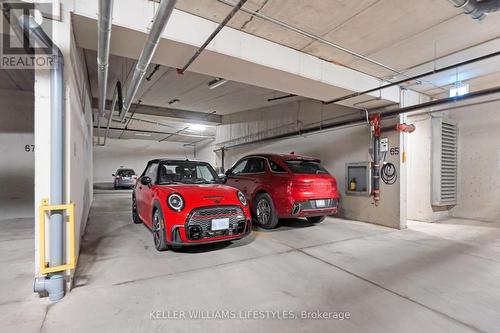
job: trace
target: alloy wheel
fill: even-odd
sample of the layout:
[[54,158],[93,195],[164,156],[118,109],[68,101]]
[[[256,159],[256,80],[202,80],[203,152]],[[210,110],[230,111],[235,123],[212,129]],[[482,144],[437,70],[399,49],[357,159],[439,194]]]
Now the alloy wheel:
[[153,220],[153,228],[152,228],[154,240],[155,245],[159,246],[158,245],[160,242],[161,224],[161,220],[158,211],[155,211],[154,217]]
[[260,224],[266,225],[269,222],[271,214],[271,208],[267,200],[263,199],[262,199],[258,202],[256,211],[257,215],[257,218]]

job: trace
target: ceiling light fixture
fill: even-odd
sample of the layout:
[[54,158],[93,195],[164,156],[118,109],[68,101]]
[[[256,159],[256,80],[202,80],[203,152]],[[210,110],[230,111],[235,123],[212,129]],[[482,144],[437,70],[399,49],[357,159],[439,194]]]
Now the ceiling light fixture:
[[177,104],[176,103],[180,102],[180,100],[176,98],[173,99],[168,102],[169,105]]
[[189,129],[196,131],[202,131],[206,130],[207,126],[202,124],[190,124],[189,127]]
[[228,82],[226,79],[218,78],[217,78],[208,83],[209,90],[210,89],[214,89]]
[[460,82],[457,82],[449,91],[449,97],[456,97],[464,95],[468,93],[469,93],[469,84],[464,84]]
[[135,136],[150,137],[151,137],[151,135],[146,133],[135,133]]

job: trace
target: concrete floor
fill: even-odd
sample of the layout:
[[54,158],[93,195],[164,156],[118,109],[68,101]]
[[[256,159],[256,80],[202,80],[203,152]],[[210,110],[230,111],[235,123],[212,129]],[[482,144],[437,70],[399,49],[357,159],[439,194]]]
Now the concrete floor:
[[[212,331],[223,332],[312,332],[329,331],[352,332],[412,332],[435,331],[472,332],[500,332],[500,224],[455,219],[433,224],[410,222],[407,230],[399,231],[378,226],[332,218],[313,226],[302,220],[288,220],[278,229],[266,232],[258,230],[242,241],[160,253],[154,250],[151,233],[143,226],[132,224],[130,217],[130,192],[97,191],[83,243],[74,288],[62,301],[52,305],[47,299],[37,299],[31,292],[33,256],[32,220],[19,220],[0,223],[0,261],[3,267],[0,277],[0,331],[33,332],[87,332],[100,331],[145,332],[153,331],[180,332]],[[153,311],[164,311],[162,315],[174,315],[174,310],[189,311],[255,310],[296,311],[347,311],[352,315],[349,320],[320,319],[298,320],[220,320],[150,319]]]

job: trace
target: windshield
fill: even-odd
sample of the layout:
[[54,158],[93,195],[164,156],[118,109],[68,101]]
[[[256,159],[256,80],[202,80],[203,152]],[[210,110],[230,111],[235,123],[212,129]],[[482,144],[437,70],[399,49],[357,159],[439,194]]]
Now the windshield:
[[216,183],[218,179],[214,170],[208,163],[185,161],[180,161],[178,162],[165,162],[160,165],[158,184],[162,185],[178,183],[189,184],[207,184]]
[[134,170],[130,169],[122,169],[117,172],[117,175],[125,177],[130,177],[134,175],[135,175],[135,174]]
[[321,166],[318,161],[310,160],[289,160],[285,161],[287,165],[293,173],[302,174],[328,174],[328,171]]

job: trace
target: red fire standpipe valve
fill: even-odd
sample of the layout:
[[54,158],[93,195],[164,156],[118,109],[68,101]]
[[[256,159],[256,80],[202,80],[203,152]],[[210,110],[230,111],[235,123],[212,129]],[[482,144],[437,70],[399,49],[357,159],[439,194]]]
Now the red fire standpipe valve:
[[399,132],[403,132],[410,133],[414,132],[416,128],[415,125],[411,124],[401,123],[403,124],[397,124],[396,127],[396,131]]
[[377,206],[380,200],[380,138],[381,134],[380,115],[379,113],[371,115],[369,118],[371,131],[373,138],[373,161],[372,182],[373,184],[372,189],[372,194],[375,206]]

